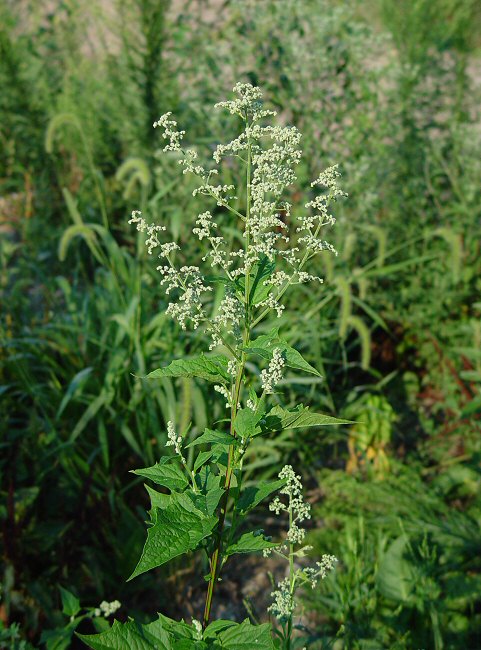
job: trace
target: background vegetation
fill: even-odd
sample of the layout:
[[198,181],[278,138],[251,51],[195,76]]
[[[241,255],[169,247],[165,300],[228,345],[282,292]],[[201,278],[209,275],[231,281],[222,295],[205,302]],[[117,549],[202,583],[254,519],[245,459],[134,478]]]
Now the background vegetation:
[[[61,637],[47,633],[65,623],[58,586],[69,589],[88,607],[113,598],[123,602],[118,617],[166,614],[194,616],[205,587],[194,567],[179,566],[126,583],[143,544],[146,501],[141,483],[128,470],[156,461],[163,453],[166,420],[192,425],[193,434],[222,414],[222,400],[193,380],[145,382],[138,377],[188,351],[205,349],[202,339],[179,330],[163,313],[165,305],[156,274],[126,222],[131,209],[142,208],[153,222],[166,223],[183,245],[198,209],[178,179],[175,162],[155,157],[160,144],[151,123],[169,109],[200,146],[215,142],[219,128],[207,109],[241,79],[262,86],[269,102],[304,133],[300,189],[324,167],[339,161],[350,200],[343,204],[336,232],[339,257],[323,259],[324,285],[290,297],[302,305],[302,319],[280,322],[285,335],[324,376],[323,381],[283,380],[292,405],[301,398],[317,410],[360,421],[358,425],[326,434],[294,433],[263,442],[250,453],[249,468],[271,478],[286,461],[302,471],[315,512],[310,540],[316,550],[340,557],[338,570],[306,599],[305,619],[315,647],[343,649],[481,648],[481,229],[480,14],[477,0],[370,0],[366,2],[323,0],[94,0],[0,0],[0,449],[1,594],[0,607],[0,648],[75,647],[68,631]],[[245,566],[228,578],[236,586],[237,606],[222,615],[243,618],[252,585],[244,585]],[[262,596],[253,589],[249,611],[254,615]],[[247,569],[255,574],[265,570],[261,561]],[[93,631],[89,619],[80,630]]]

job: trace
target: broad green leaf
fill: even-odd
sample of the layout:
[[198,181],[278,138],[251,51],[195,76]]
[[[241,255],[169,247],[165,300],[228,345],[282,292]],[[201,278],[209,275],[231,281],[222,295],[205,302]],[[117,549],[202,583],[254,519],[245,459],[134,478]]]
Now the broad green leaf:
[[270,260],[265,256],[263,256],[258,264],[254,268],[255,275],[250,288],[249,297],[250,303],[254,305],[266,300],[269,294],[271,288],[268,283],[264,284],[272,275],[275,269],[275,262]]
[[234,423],[234,427],[238,435],[244,438],[251,437],[255,435],[257,429],[259,434],[260,430],[258,424],[264,414],[260,413],[256,413],[249,408],[239,409]]
[[131,470],[132,473],[148,478],[157,484],[172,490],[181,491],[187,487],[188,481],[183,470],[179,464],[175,459],[167,458],[163,458],[152,467],[136,470]]
[[267,623],[260,625],[253,625],[246,619],[243,623],[230,627],[219,633],[217,638],[223,648],[227,650],[276,650],[272,636],[271,625]]
[[97,635],[78,635],[81,640],[88,646],[94,650],[173,650],[170,635],[158,621],[147,626],[141,625],[132,621],[122,624],[115,620],[112,629]]
[[348,420],[342,420],[328,415],[313,413],[307,408],[300,405],[294,409],[286,410],[279,406],[273,407],[266,417],[263,423],[264,430],[275,431],[291,428],[303,428],[347,424],[353,424],[353,422]]
[[285,480],[276,480],[278,481],[264,482],[260,482],[256,485],[249,486],[243,490],[237,503],[237,509],[239,513],[243,515],[255,507],[265,498],[285,485]]
[[151,503],[151,507],[154,508],[165,509],[169,504],[171,500],[171,494],[161,493],[151,488],[147,484],[143,484],[149,495]]
[[204,631],[203,638],[207,640],[212,639],[217,637],[218,633],[228,628],[238,625],[236,622],[229,620],[218,619],[209,624]]
[[209,450],[207,451],[202,451],[198,454],[194,463],[194,472],[196,472],[211,458],[213,454],[213,450]]
[[59,587],[61,597],[62,605],[62,610],[64,614],[70,617],[72,616],[76,616],[80,610],[80,604],[79,599],[66,589]]
[[262,530],[245,533],[235,542],[226,548],[225,555],[229,556],[238,553],[249,553],[277,547],[280,544],[272,542],[264,537]]
[[220,487],[221,482],[222,478],[220,475],[214,473],[209,465],[204,465],[198,472],[195,476],[196,485],[200,490],[202,494],[207,494],[211,490]]
[[275,347],[281,350],[284,358],[286,366],[306,372],[321,377],[320,373],[304,359],[300,353],[294,348],[289,346],[287,342],[279,337],[278,332],[278,328],[273,328],[269,333],[258,337],[243,349],[250,354],[255,354],[267,360],[271,360]]
[[226,445],[230,445],[236,442],[234,437],[229,434],[224,432],[206,429],[204,433],[189,444],[186,448],[208,443]]
[[204,494],[196,494],[191,491],[187,493],[192,500],[195,506],[205,514],[210,516],[213,515],[225,491],[224,488],[218,487],[213,487]]
[[416,577],[415,567],[409,561],[406,556],[407,552],[408,540],[405,536],[401,536],[392,543],[385,554],[380,563],[376,579],[377,586],[382,595],[391,600],[403,602],[407,602],[415,587]]
[[155,524],[148,529],[146,542],[139,562],[129,580],[149,570],[159,566],[184,553],[195,550],[201,541],[210,534],[217,522],[217,517],[207,516],[197,509],[187,495],[181,494],[173,494],[169,505],[164,510],[156,509]]
[[181,359],[172,361],[168,366],[155,370],[147,375],[145,379],[153,379],[165,377],[196,377],[213,382],[217,382],[230,381],[231,377],[227,371],[227,358],[221,355],[206,356],[202,353],[200,356],[190,359]]
[[94,635],[77,635],[85,644],[94,650],[206,650],[210,648],[229,650],[274,650],[275,646],[272,637],[271,627],[268,623],[258,626],[253,625],[247,620],[240,624],[230,621],[218,620],[207,627],[204,633],[204,641],[195,641],[195,633],[192,627],[182,621],[178,622],[161,615],[157,620],[147,625],[141,625],[132,621],[122,624],[116,620],[110,629],[100,634]]

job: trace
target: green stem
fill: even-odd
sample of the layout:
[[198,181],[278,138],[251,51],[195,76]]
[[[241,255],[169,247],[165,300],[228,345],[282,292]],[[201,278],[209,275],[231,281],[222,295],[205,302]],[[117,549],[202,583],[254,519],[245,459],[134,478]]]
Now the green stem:
[[[223,496],[220,513],[216,544],[210,562],[210,574],[203,619],[203,628],[205,629],[209,623],[214,592],[223,563],[221,554],[224,528],[227,510],[232,476],[235,466],[235,448],[233,443],[229,448],[229,450],[224,487],[225,491]],[[236,436],[234,425],[237,412],[245,366],[246,355],[243,351],[240,358],[232,397],[230,431],[231,435],[235,440]],[[249,233],[250,197],[251,169],[251,145],[248,141],[248,156],[246,176],[246,216],[245,220],[246,248],[246,253],[250,243]],[[245,321],[243,339],[243,349],[248,345],[250,338],[250,306],[249,302],[250,284],[250,274],[246,270],[245,285]]]
[[[213,596],[218,577],[220,567],[219,564],[220,553],[222,544],[222,538],[226,515],[230,488],[234,464],[234,445],[229,446],[229,452],[224,487],[225,491],[222,502],[218,528],[216,545],[210,561],[210,576],[205,605],[203,620],[203,628],[205,629],[209,623]],[[231,421],[230,430],[231,434],[235,439],[234,421],[236,416],[245,362],[245,356],[243,353],[243,357],[238,369],[233,394],[233,400],[231,412]]]
[[[289,541],[289,568],[290,590],[290,595],[293,602],[295,584],[294,561],[294,547],[293,543]],[[291,641],[293,621],[293,614],[292,609],[287,624],[287,629],[286,650],[291,650]],[[292,528],[293,522],[293,514],[292,510],[291,503],[289,503],[289,530],[293,529]]]

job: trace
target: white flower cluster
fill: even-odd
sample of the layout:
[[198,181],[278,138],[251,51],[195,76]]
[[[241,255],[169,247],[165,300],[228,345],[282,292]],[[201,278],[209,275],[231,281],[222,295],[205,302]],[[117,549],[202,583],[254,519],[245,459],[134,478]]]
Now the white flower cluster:
[[[310,186],[325,188],[322,193],[306,204],[307,214],[299,215],[297,225],[297,243],[292,243],[288,236],[292,205],[283,198],[286,188],[296,180],[296,169],[301,157],[301,134],[295,127],[263,124],[264,118],[275,115],[274,111],[263,109],[261,90],[247,83],[238,83],[233,87],[234,99],[220,102],[215,106],[240,117],[244,123],[243,131],[229,143],[218,145],[213,152],[214,167],[199,165],[197,150],[182,147],[185,132],[179,129],[170,112],[163,115],[154,124],[167,142],[163,150],[179,153],[178,162],[186,173],[193,173],[200,181],[193,194],[210,197],[221,209],[221,220],[228,216],[243,223],[244,246],[232,248],[232,237],[223,234],[220,222],[207,210],[198,215],[192,233],[207,245],[202,260],[222,270],[230,283],[247,278],[266,258],[273,263],[279,257],[287,267],[262,280],[267,290],[260,300],[253,305],[229,295],[223,300],[217,316],[208,324],[215,346],[223,340],[223,329],[230,335],[236,335],[246,307],[259,310],[257,322],[273,311],[280,317],[284,309],[282,297],[290,285],[322,280],[304,270],[304,266],[314,255],[326,250],[335,252],[332,245],[320,237],[321,227],[335,223],[330,210],[331,203],[344,195],[338,184],[339,173],[336,165],[325,170]],[[158,233],[166,229],[162,226],[148,225],[139,212],[134,210],[130,222],[148,236],[146,244],[150,255],[156,248],[166,263],[158,266],[167,295],[175,290],[175,296],[166,311],[186,330],[188,322],[195,330],[203,321],[208,321],[203,304],[205,293],[211,291],[197,266],[174,267],[173,254],[180,249],[175,242],[160,243]],[[235,194],[235,186],[213,181],[219,173],[217,167],[225,157],[234,157],[247,169],[247,206],[244,213],[240,212]],[[273,366],[273,380],[263,371],[266,392],[271,392],[280,374],[282,361],[279,357],[279,367]],[[224,227],[232,230],[232,222],[227,222]]]
[[267,609],[273,616],[282,621],[290,618],[294,610],[295,603],[291,588],[289,576],[277,583],[277,589],[270,594],[273,599],[273,602]]
[[329,573],[335,568],[335,565],[338,561],[336,557],[332,555],[325,554],[321,557],[321,561],[317,562],[315,567],[308,567],[302,570],[303,577],[310,583],[312,590],[316,587],[319,579],[325,579]]
[[290,514],[290,519],[291,523],[287,535],[288,542],[292,544],[300,544],[304,541],[305,535],[305,529],[298,525],[311,517],[310,512],[310,504],[304,502],[302,491],[302,485],[300,476],[296,475],[291,465],[286,465],[279,474],[279,479],[287,481],[285,485],[280,491],[280,494],[288,496],[288,504],[283,503],[277,495],[269,505],[269,509],[279,515],[281,511],[288,511]]
[[240,337],[240,325],[241,321],[244,316],[244,309],[242,304],[234,294],[226,293],[219,306],[217,314],[210,320],[209,331],[211,335],[212,341],[209,347],[211,350],[222,343],[221,332],[223,328],[227,334],[231,334],[236,337]]
[[164,151],[181,151],[181,147],[180,143],[185,135],[185,131],[177,131],[177,122],[174,120],[168,120],[172,113],[168,112],[161,116],[158,121],[154,122],[153,127],[156,128],[160,127],[164,129],[163,133],[163,137],[169,140],[169,144],[165,146]]
[[177,434],[172,421],[168,421],[167,426],[167,439],[166,446],[173,446],[175,452],[180,458],[183,463],[185,463],[182,452],[182,436]]
[[327,193],[320,194],[310,201],[305,204],[306,209],[312,209],[311,213],[299,217],[298,220],[300,224],[296,229],[296,231],[304,234],[299,238],[298,242],[304,244],[308,251],[315,254],[324,250],[329,250],[337,255],[337,252],[331,244],[319,238],[320,229],[327,225],[334,225],[335,219],[329,211],[330,204],[339,198],[347,195],[339,186],[337,180],[340,175],[337,164],[323,171],[316,180],[311,183],[311,187],[320,186],[327,189]]
[[175,289],[178,289],[179,294],[176,302],[169,303],[166,313],[179,322],[182,329],[186,329],[187,319],[191,322],[193,329],[197,329],[201,321],[205,319],[205,313],[202,302],[202,297],[205,292],[212,291],[212,288],[205,285],[199,268],[195,266],[184,266],[179,269],[175,268],[169,258],[167,252],[166,256],[170,265],[158,266],[157,270],[161,273],[162,277],[160,284],[166,286],[165,290],[168,295]]
[[202,640],[202,635],[203,631],[201,622],[200,621],[196,619],[192,619],[192,625],[194,629],[196,640]]
[[270,361],[267,369],[262,370],[260,377],[263,391],[267,394],[270,394],[274,392],[274,387],[282,378],[285,362],[281,348],[275,348],[273,351],[273,355]]
[[131,213],[131,218],[127,223],[136,225],[137,231],[142,232],[147,232],[148,237],[145,243],[149,254],[152,254],[153,249],[160,246],[157,233],[166,230],[164,226],[149,224],[143,219],[141,211],[135,210]]
[[220,385],[216,384],[215,386],[214,384],[214,390],[223,396],[226,400],[226,405],[225,403],[226,408],[230,408],[231,406],[231,395],[228,389],[224,385]]
[[255,304],[256,307],[265,307],[276,312],[277,317],[280,318],[285,308],[285,306],[281,304],[274,294],[270,293],[266,299],[262,301]]
[[[285,485],[279,492],[289,498],[286,505],[277,495],[270,504],[269,509],[278,515],[283,511],[288,512],[290,525],[287,534],[287,540],[289,544],[288,553],[286,553],[286,545],[279,547],[276,552],[288,559],[291,567],[294,556],[302,556],[312,548],[307,545],[295,551],[294,546],[298,544],[302,544],[305,538],[305,530],[298,525],[310,517],[310,505],[304,502],[302,494],[302,485],[300,476],[296,475],[291,465],[286,465],[279,474],[279,479],[285,480]],[[308,583],[314,589],[319,579],[324,579],[335,566],[338,559],[331,555],[323,555],[320,561],[316,563],[315,567],[298,568],[282,581],[277,584],[277,589],[272,593],[273,603],[268,609],[278,620],[285,620],[291,617],[296,606],[295,595],[297,588]]]
[[106,618],[113,614],[121,607],[121,603],[117,600],[111,602],[103,601],[100,603],[99,607],[94,610],[94,616],[97,617],[103,616]]
[[236,114],[245,119],[249,116],[254,122],[268,116],[273,116],[277,115],[274,111],[262,109],[261,101],[262,93],[259,88],[255,87],[248,83],[242,83],[238,82],[234,87],[232,91],[240,96],[234,100],[229,100],[216,103],[214,108],[220,108],[228,110],[232,114]]

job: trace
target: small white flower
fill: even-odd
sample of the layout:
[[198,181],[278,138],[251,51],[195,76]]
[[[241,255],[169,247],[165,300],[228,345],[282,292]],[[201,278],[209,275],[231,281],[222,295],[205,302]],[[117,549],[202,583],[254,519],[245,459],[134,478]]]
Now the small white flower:
[[113,614],[121,607],[121,603],[117,600],[111,602],[103,601],[100,603],[99,608],[95,608],[95,615],[98,616],[102,615],[106,618]]
[[273,393],[275,385],[282,379],[283,371],[285,364],[282,351],[279,347],[273,350],[273,355],[268,367],[261,372],[261,382],[263,390],[266,394]]
[[185,463],[185,460],[182,454],[182,436],[177,435],[172,421],[168,421],[167,426],[167,439],[166,446],[173,446],[176,454],[178,455],[183,463]]

